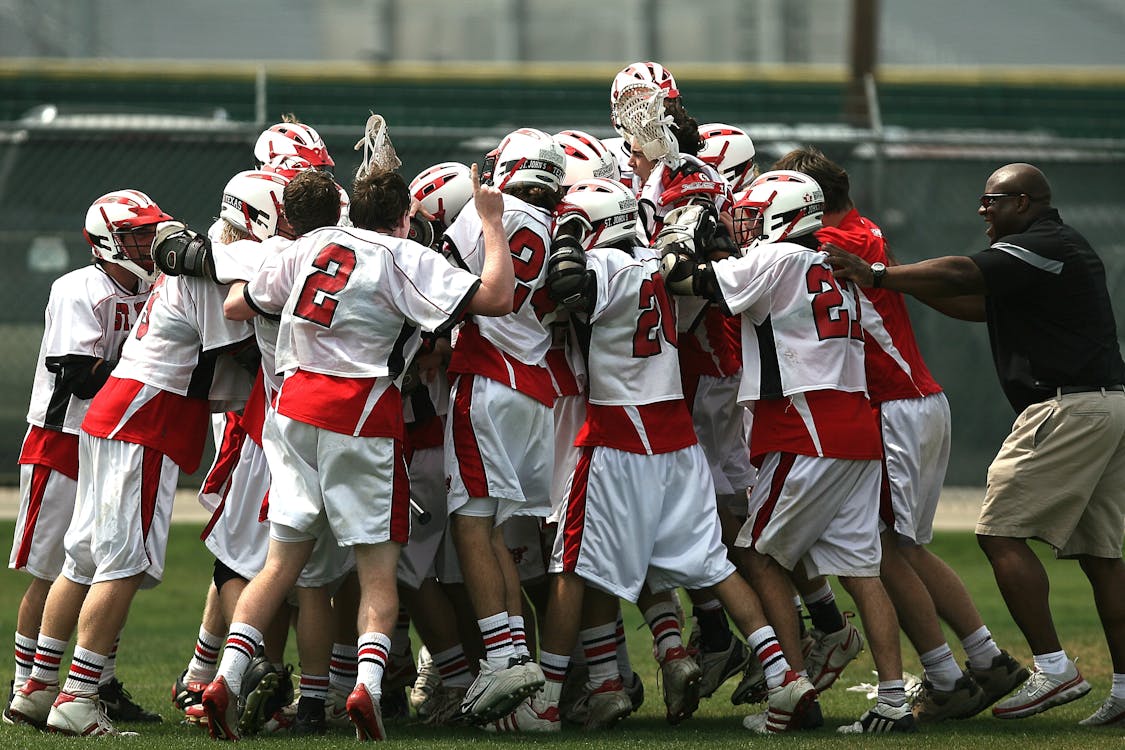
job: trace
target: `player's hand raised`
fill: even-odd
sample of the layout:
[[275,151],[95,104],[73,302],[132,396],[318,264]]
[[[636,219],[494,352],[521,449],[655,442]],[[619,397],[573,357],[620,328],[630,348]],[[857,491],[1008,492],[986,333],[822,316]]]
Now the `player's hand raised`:
[[471,176],[473,192],[473,199],[478,213],[482,221],[499,220],[502,216],[504,208],[503,193],[494,187],[481,184],[478,170],[478,166],[475,162],[471,168]]

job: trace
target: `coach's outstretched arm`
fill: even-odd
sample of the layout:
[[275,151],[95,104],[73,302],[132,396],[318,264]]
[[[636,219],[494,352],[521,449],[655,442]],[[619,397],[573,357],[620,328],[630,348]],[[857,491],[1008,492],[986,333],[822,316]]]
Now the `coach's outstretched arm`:
[[504,207],[503,194],[493,186],[481,186],[477,164],[473,164],[471,172],[473,188],[473,199],[478,213],[482,221],[485,247],[485,259],[480,277],[481,283],[468,305],[467,312],[489,316],[500,316],[511,312],[513,308],[515,282],[511,253],[502,221]]

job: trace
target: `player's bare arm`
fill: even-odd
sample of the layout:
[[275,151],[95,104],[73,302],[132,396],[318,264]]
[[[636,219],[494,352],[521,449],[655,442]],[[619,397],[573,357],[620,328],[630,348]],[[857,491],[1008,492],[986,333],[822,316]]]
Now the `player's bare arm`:
[[247,283],[243,281],[237,281],[232,284],[228,292],[227,298],[224,302],[224,316],[232,320],[248,320],[256,316],[257,312],[246,302],[244,291]]
[[493,186],[481,186],[477,164],[473,164],[471,172],[474,203],[482,222],[485,251],[485,259],[481,274],[481,283],[468,306],[468,311],[475,314],[495,316],[504,315],[512,311],[513,305],[515,282],[511,254],[502,221],[504,207],[503,194]]

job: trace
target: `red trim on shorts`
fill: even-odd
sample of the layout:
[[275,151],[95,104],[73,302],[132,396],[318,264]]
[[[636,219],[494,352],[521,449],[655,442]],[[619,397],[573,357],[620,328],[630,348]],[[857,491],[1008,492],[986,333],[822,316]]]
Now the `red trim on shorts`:
[[470,498],[483,498],[489,496],[483,460],[471,421],[472,394],[476,375],[462,373],[455,381],[456,394],[449,418],[453,420],[452,430],[460,477]]
[[263,523],[268,521],[269,503],[269,490],[268,487],[263,496],[260,507],[258,521]]
[[154,515],[160,487],[161,471],[164,454],[147,447],[143,447],[141,473],[141,508],[142,538],[147,542],[148,534]]
[[242,428],[246,433],[257,445],[261,446],[264,421],[267,410],[266,388],[262,371],[259,369],[247,401],[243,408],[240,420]]
[[589,474],[594,446],[583,447],[574,470],[570,495],[567,500],[566,517],[562,520],[563,548],[562,559],[564,572],[575,572],[584,530]]
[[67,433],[35,425],[31,425],[21,447],[18,463],[22,465],[41,465],[49,467],[76,481],[78,477],[79,438],[77,434]]
[[226,494],[224,493],[213,514],[200,535],[200,540],[205,540],[210,534],[216,524],[222,515],[225,507]]
[[18,550],[14,568],[19,569],[26,567],[29,558],[35,530],[45,496],[46,486],[52,470],[49,466],[35,465],[32,468],[32,475],[30,489],[30,501]]
[[779,465],[772,475],[769,494],[766,501],[755,515],[752,536],[755,542],[760,536],[771,517],[784,486],[789,473],[794,465],[797,454],[782,452],[780,456]]
[[247,434],[237,413],[229,410],[225,415],[224,428],[216,458],[201,487],[201,494],[220,494],[224,486],[228,484],[232,473],[238,462],[243,442]]
[[402,440],[394,440],[393,462],[392,497],[390,519],[390,540],[402,544],[406,544],[409,538],[410,523],[409,514],[409,479],[407,466],[404,455],[404,446]]

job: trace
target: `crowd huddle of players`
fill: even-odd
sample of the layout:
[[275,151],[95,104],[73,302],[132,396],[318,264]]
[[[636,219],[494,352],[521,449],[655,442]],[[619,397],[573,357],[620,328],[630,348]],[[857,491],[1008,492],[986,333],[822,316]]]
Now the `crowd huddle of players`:
[[[683,722],[726,681],[738,679],[731,702],[766,704],[742,723],[758,734],[810,730],[825,724],[818,699],[867,643],[879,672],[878,702],[840,732],[898,732],[991,709],[999,718],[1031,715],[1090,690],[1081,676],[1049,699],[1016,691],[1030,673],[996,645],[953,570],[926,549],[948,457],[950,409],[918,352],[900,294],[836,280],[819,247],[830,242],[882,268],[890,261],[881,231],[849,202],[847,173],[814,148],[799,148],[759,175],[752,138],[736,126],[697,123],[666,68],[648,61],[623,68],[611,85],[612,139],[524,128],[512,132],[477,166],[440,162],[405,182],[381,116],[367,122],[360,173],[346,191],[332,175],[333,160],[316,130],[291,118],[262,132],[254,151],[258,167],[230,178],[214,225],[204,233],[185,227],[137,190],[116,190],[93,201],[84,224],[95,262],[53,285],[21,459],[22,503],[10,565],[32,574],[15,635],[16,674],[4,719],[76,736],[123,733],[112,723],[161,720],[132,700],[114,674],[117,638],[135,591],[160,581],[177,474],[197,470],[208,431],[218,448],[198,498],[213,514],[202,537],[216,564],[193,654],[171,692],[186,721],[223,740],[260,732],[320,733],[347,726],[361,739],[383,739],[385,718],[411,716],[433,725],[472,724],[489,731],[554,732],[566,722],[594,730],[616,724],[638,708],[646,694],[625,647],[620,601],[636,603],[652,631],[668,722]],[[926,670],[920,683],[905,683],[899,647],[900,619]],[[826,576],[835,576],[857,602],[863,633],[840,611]],[[301,667],[297,688],[283,657],[289,627],[295,628]],[[968,662],[960,667],[940,627],[938,612],[960,640]],[[60,659],[77,627],[73,664],[60,681]],[[677,592],[682,587],[692,602],[690,637]],[[410,650],[411,623],[425,647],[416,662]]]

